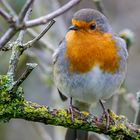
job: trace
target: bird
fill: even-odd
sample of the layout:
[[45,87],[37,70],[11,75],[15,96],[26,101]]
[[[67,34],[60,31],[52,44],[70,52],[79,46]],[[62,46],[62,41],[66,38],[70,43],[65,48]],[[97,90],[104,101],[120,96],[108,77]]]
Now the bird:
[[[64,38],[59,45],[59,46],[55,51],[53,55],[53,67],[54,81],[59,93],[62,100],[65,101],[68,97],[70,100],[70,105],[71,113],[73,110],[73,103],[76,108],[82,111],[89,111],[91,105],[95,104],[104,100],[108,99],[115,94],[117,89],[119,89],[125,78],[127,68],[127,64],[128,54],[125,41],[121,38],[115,34],[107,18],[100,12],[94,9],[87,8],[81,9],[74,14],[71,20],[71,25],[68,30]],[[68,129],[66,135],[65,140],[87,140],[88,136],[87,132],[78,130]]]

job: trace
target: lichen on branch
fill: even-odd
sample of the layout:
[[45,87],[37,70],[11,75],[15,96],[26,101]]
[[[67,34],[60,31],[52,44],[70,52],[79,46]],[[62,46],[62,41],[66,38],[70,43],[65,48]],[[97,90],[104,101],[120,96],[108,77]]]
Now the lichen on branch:
[[24,100],[23,91],[21,87],[18,88],[14,93],[14,94],[9,92],[12,87],[12,82],[10,78],[6,75],[1,76],[0,74],[0,123],[3,122],[9,121],[10,119],[16,117],[14,116],[18,116],[22,112],[23,108],[23,104]]
[[12,83],[9,78],[8,76],[4,75],[0,77],[0,123],[9,121],[10,119],[14,118],[18,118],[36,122],[40,122],[45,124],[68,127],[70,128],[96,132],[99,133],[103,133],[107,135],[108,135],[115,140],[122,139],[130,139],[139,140],[140,138],[140,129],[138,129],[136,125],[132,124],[123,116],[118,116],[112,112],[110,110],[110,117],[111,115],[113,121],[111,122],[110,123],[109,129],[105,132],[106,124],[105,116],[97,117],[87,112],[74,113],[74,122],[72,121],[72,117],[70,112],[66,109],[51,109],[50,107],[41,105],[25,100],[24,95],[23,97],[24,90],[20,87],[18,87],[15,91],[11,92],[9,92],[11,87],[12,87]]

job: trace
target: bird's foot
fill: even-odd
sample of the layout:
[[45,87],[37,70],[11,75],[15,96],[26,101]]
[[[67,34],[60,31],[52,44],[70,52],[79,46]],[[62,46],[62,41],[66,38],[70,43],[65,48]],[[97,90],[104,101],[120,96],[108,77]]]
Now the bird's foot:
[[72,122],[74,122],[74,114],[80,114],[80,110],[76,107],[72,105],[72,98],[70,98],[70,105],[68,110],[70,114],[71,113],[72,118]]
[[103,115],[105,118],[106,119],[106,123],[105,132],[107,132],[110,124],[114,124],[115,123],[112,117],[111,117],[109,113],[110,111],[108,108],[107,110],[100,99],[99,101],[103,110]]
[[72,122],[74,122],[74,115],[76,114],[80,114],[80,110],[76,107],[72,105],[71,104],[68,110],[70,114],[71,113]]

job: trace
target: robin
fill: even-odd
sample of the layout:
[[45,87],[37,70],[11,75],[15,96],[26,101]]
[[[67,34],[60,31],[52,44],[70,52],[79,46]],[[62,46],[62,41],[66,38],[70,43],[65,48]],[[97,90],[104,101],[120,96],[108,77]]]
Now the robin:
[[[128,53],[127,53],[125,41],[121,38],[115,35],[106,17],[98,11],[91,9],[81,9],[74,14],[72,20],[72,24],[69,28],[64,39],[56,50],[53,56],[54,68],[54,81],[59,92],[60,96],[63,101],[70,97],[70,108],[72,113],[73,108],[72,103],[72,99],[73,99],[75,106],[81,110],[88,111],[90,106],[95,103],[102,100],[110,98],[121,85],[124,80],[125,76],[127,63]],[[79,130],[72,130],[68,129],[66,136],[66,140],[87,140],[87,133]]]

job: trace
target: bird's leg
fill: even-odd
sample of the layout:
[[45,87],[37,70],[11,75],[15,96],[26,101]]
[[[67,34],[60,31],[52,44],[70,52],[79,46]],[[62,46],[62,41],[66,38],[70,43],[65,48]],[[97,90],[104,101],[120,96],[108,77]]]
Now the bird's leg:
[[69,111],[71,113],[72,117],[72,121],[74,122],[74,112],[72,102],[72,97],[70,97],[70,100]]
[[105,115],[106,119],[106,132],[108,130],[110,122],[110,116],[108,110],[107,111],[101,100],[99,100],[99,102],[103,110],[103,114]]
[[72,116],[72,120],[74,123],[74,114],[75,112],[79,114],[80,114],[80,112],[78,108],[74,106],[73,107],[72,101],[72,97],[70,97],[70,99],[69,112],[70,112]]

